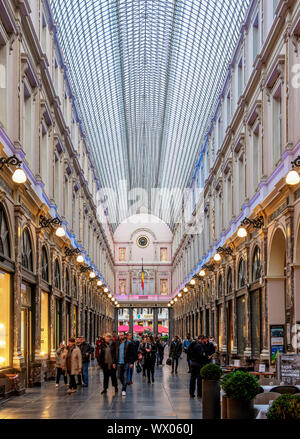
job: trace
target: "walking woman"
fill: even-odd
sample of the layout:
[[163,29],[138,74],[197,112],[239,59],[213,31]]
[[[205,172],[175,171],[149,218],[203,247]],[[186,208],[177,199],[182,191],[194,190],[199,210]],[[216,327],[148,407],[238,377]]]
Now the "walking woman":
[[178,361],[182,353],[182,343],[180,340],[178,336],[175,336],[171,344],[170,349],[169,356],[172,360],[172,373],[174,373],[174,368],[175,370],[175,374],[177,374],[178,366]]
[[56,352],[56,387],[59,387],[59,384],[61,375],[63,375],[65,386],[69,386],[68,385],[67,375],[65,371],[63,371],[63,364],[65,356],[67,352],[67,349],[64,343],[62,342]]
[[75,376],[81,374],[82,370],[82,357],[80,349],[75,345],[75,338],[70,338],[68,343],[67,352],[64,358],[63,365],[63,370],[68,372],[69,378],[69,386],[68,393],[73,393],[76,391],[77,387]]
[[146,377],[146,369],[145,356],[144,356],[146,344],[147,337],[144,335],[142,336],[142,340],[140,343],[138,350],[138,359],[140,362],[140,363],[142,366],[143,373],[143,377]]
[[154,383],[154,372],[156,359],[157,349],[153,336],[148,336],[146,340],[146,342],[142,348],[142,352],[144,359],[145,368],[147,373],[148,381],[149,385],[151,382],[151,377],[152,379],[152,383]]

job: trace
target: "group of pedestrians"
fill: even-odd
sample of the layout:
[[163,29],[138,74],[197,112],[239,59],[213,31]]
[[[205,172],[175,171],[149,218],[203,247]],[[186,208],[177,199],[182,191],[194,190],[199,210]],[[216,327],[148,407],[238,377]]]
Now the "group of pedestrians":
[[[148,385],[155,382],[155,367],[163,366],[165,343],[160,336],[145,335],[134,339],[131,333],[120,332],[118,336],[114,330],[113,334],[108,333],[97,339],[95,353],[99,368],[103,370],[103,389],[101,394],[107,394],[110,379],[116,395],[118,391],[118,380],[121,384],[122,396],[126,396],[127,387],[133,384],[134,364],[138,373],[142,372],[143,377],[148,379]],[[67,347],[62,342],[56,353],[56,386],[58,387],[62,375],[68,393],[74,393],[79,385],[88,388],[89,380],[88,373],[91,355],[94,353],[94,349],[82,336],[77,339],[70,338]],[[172,368],[172,374],[178,374],[178,364],[183,352],[187,355],[188,371],[191,375],[189,389],[190,396],[194,398],[196,387],[198,397],[202,397],[202,382],[200,371],[204,365],[212,361],[216,348],[215,344],[206,336],[202,335],[193,340],[189,333],[183,343],[178,336],[174,337],[169,347],[169,358],[167,362]]]
[[90,344],[86,342],[85,338],[82,336],[76,339],[74,338],[70,338],[67,346],[62,342],[56,352],[56,387],[59,387],[60,378],[63,376],[64,382],[68,393],[74,393],[77,389],[78,385],[85,387],[88,387],[88,371],[91,355],[94,351],[94,349]]
[[122,387],[122,396],[126,396],[127,385],[128,386],[133,384],[133,378],[134,364],[136,363],[136,368],[138,372],[143,371],[143,377],[148,377],[148,383],[154,383],[154,378],[155,362],[158,366],[162,365],[164,353],[164,344],[159,336],[155,339],[152,335],[133,339],[132,334],[128,333],[120,332],[118,337],[114,334],[106,334],[102,340],[99,338],[96,343],[96,356],[99,366],[103,371],[104,378],[102,394],[107,393],[110,377],[112,385],[115,389],[116,394],[118,391],[118,379]]

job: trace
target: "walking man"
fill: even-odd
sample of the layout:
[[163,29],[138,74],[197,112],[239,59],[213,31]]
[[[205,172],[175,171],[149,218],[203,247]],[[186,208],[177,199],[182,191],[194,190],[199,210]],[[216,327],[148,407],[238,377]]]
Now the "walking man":
[[199,336],[198,339],[190,343],[189,348],[188,346],[187,354],[190,360],[190,367],[191,373],[189,391],[191,397],[195,397],[196,382],[197,384],[197,396],[200,397],[202,396],[202,380],[200,372],[205,363],[205,357],[203,341],[203,336]]
[[135,351],[134,347],[132,342],[126,339],[124,332],[120,332],[119,336],[119,340],[116,344],[116,350],[117,368],[118,376],[121,382],[122,386],[122,396],[126,396],[126,392],[128,375],[128,369],[133,367],[136,360]]
[[175,370],[175,374],[177,374],[179,357],[181,356],[182,352],[182,343],[179,338],[178,336],[175,336],[171,344],[170,349],[169,357],[172,359],[172,374],[173,374]]
[[82,373],[83,377],[84,387],[88,387],[88,372],[90,360],[90,355],[94,352],[94,348],[88,343],[86,342],[84,337],[82,335],[80,338],[81,345],[80,343],[80,348],[82,356]]
[[109,378],[111,378],[112,385],[115,387],[115,393],[119,392],[118,391],[118,385],[116,375],[116,343],[112,339],[112,334],[108,333],[104,335],[104,341],[101,345],[99,353],[99,363],[102,368],[104,376],[104,387],[101,393],[106,395],[109,383]]

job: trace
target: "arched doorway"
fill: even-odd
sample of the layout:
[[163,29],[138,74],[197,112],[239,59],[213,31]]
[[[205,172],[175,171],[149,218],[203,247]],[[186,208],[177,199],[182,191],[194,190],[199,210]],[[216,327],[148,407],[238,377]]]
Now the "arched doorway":
[[271,360],[274,360],[277,352],[285,351],[287,340],[287,329],[285,302],[286,280],[285,274],[286,260],[286,238],[282,228],[277,228],[272,237],[269,248],[268,257],[267,295],[268,309],[268,320],[270,327],[270,332],[271,344],[270,348]]

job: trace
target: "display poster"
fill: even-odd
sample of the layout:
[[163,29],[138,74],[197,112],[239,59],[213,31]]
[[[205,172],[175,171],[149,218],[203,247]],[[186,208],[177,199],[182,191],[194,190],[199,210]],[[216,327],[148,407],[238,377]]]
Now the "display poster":
[[278,359],[277,368],[278,366],[279,376],[280,380],[286,384],[291,384],[293,385],[300,380],[300,354],[279,354]]
[[271,363],[275,362],[278,355],[284,353],[284,325],[271,325],[270,328],[270,335],[271,341],[270,339],[271,355]]

